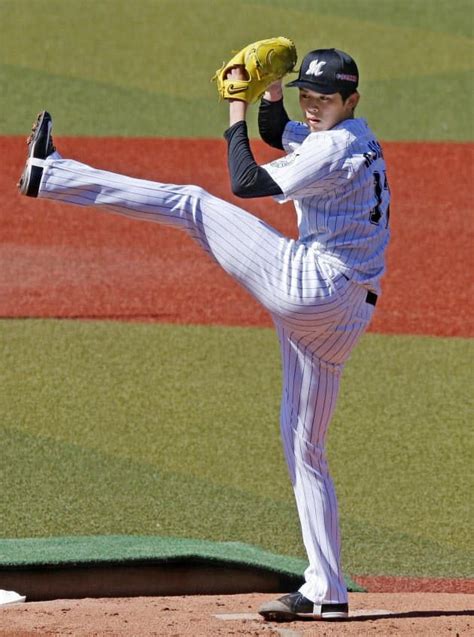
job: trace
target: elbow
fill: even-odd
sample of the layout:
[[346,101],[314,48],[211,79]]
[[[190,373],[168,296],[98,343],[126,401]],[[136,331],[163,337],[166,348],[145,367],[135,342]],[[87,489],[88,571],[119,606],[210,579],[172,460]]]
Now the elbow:
[[240,198],[250,198],[254,195],[250,192],[251,189],[246,185],[240,182],[236,181],[231,181],[231,187],[232,193],[236,196]]
[[268,145],[273,148],[280,150],[284,149],[282,142],[282,136],[280,135],[278,136],[272,135],[265,131],[260,130],[259,132],[262,140]]

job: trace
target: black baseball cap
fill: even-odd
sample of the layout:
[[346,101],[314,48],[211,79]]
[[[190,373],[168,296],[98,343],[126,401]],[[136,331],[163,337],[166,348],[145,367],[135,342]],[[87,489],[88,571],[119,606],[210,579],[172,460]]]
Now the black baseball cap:
[[351,56],[341,50],[333,49],[320,49],[309,52],[303,59],[297,79],[287,84],[286,86],[304,88],[325,94],[341,93],[348,95],[357,89],[359,77],[357,65]]

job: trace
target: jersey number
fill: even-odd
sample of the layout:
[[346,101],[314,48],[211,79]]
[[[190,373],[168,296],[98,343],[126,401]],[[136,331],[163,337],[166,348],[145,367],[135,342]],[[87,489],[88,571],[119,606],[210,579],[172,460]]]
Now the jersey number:
[[[369,218],[371,223],[377,225],[379,224],[382,217],[382,212],[381,208],[382,202],[382,190],[389,190],[389,188],[386,173],[384,170],[383,175],[383,186],[382,183],[382,179],[381,175],[378,171],[374,171],[374,187],[376,199],[377,203],[375,207],[371,210]],[[390,207],[388,205],[386,215],[386,226],[388,227],[389,220],[390,214]]]

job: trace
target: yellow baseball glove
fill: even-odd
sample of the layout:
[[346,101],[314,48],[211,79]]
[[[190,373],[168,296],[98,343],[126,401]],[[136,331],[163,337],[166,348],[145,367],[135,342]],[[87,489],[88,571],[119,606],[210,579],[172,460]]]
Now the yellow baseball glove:
[[[245,47],[234,55],[232,59],[217,70],[213,78],[217,83],[217,89],[220,96],[224,99],[235,99],[242,100],[250,104],[258,101],[270,84],[283,77],[295,67],[297,56],[295,45],[290,39],[281,36],[255,42]],[[226,79],[226,75],[230,69],[237,66],[244,66],[248,77],[246,80]]]

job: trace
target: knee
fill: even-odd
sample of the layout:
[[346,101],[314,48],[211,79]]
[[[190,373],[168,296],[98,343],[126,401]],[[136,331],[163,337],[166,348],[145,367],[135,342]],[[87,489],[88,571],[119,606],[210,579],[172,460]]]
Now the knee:
[[193,185],[183,186],[182,192],[185,204],[184,207],[191,216],[194,223],[202,223],[203,211],[205,210],[209,210],[209,204],[212,204],[213,196],[200,186]]
[[298,437],[298,440],[295,440],[295,461],[297,465],[305,469],[323,476],[328,475],[328,465],[325,447],[320,445],[314,444],[303,437]]
[[184,193],[187,196],[191,199],[196,201],[200,201],[206,198],[212,196],[208,192],[201,187],[196,185],[188,185],[183,187]]

